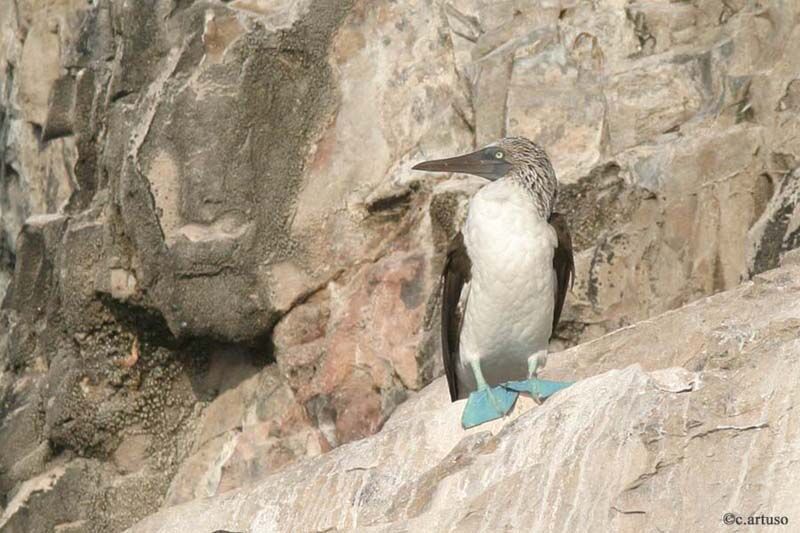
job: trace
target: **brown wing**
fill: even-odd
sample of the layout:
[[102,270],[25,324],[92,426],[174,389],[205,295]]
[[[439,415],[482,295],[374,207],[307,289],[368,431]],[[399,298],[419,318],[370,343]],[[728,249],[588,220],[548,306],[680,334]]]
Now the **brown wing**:
[[442,275],[441,335],[443,364],[448,383],[451,401],[456,401],[459,397],[456,369],[459,356],[459,340],[463,319],[463,310],[460,306],[461,294],[465,284],[470,281],[471,271],[471,263],[464,244],[463,235],[459,232],[453,240],[449,248]]
[[553,316],[553,324],[551,338],[555,335],[556,327],[559,321],[568,288],[572,286],[575,274],[572,243],[566,219],[562,214],[553,212],[548,221],[557,233],[558,245],[554,253],[553,264],[557,279],[557,284],[555,298],[555,304]]

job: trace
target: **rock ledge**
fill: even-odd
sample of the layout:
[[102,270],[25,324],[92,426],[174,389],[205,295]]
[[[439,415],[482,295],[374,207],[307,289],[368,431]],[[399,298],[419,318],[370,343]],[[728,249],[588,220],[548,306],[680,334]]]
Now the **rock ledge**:
[[133,527],[131,532],[294,531],[518,531],[648,531],[668,524],[671,530],[719,531],[724,513],[781,515],[796,523],[800,518],[800,502],[791,488],[800,484],[800,443],[796,384],[800,379],[800,266],[790,266],[763,274],[736,289],[700,301],[553,356],[547,377],[590,376],[538,407],[523,400],[508,419],[465,431],[458,425],[463,402],[449,405],[443,378],[436,381],[398,409],[379,434],[291,466],[249,487],[164,510]]

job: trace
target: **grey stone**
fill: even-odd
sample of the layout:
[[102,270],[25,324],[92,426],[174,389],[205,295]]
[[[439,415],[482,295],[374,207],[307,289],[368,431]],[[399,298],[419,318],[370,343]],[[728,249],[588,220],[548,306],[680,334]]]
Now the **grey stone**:
[[59,137],[71,135],[74,131],[75,125],[75,117],[74,117],[76,94],[76,81],[70,76],[61,77],[55,81],[50,95],[47,118],[42,133],[42,141],[48,141]]

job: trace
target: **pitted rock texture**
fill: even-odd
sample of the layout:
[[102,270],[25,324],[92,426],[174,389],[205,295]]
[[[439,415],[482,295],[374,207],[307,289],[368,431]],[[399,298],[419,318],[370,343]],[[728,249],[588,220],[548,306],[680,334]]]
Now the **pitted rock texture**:
[[466,431],[458,423],[465,400],[450,404],[444,380],[440,378],[401,406],[379,434],[285,469],[248,488],[162,511],[129,530],[133,533],[211,532],[220,529],[235,531],[610,531],[633,532],[666,529],[719,532],[724,514],[787,516],[791,523],[800,518],[800,505],[791,488],[800,482],[796,380],[800,374],[800,268],[796,266],[766,272],[737,289],[705,299],[550,357],[556,368],[548,375],[584,378],[539,406],[523,400],[511,417]]
[[[579,273],[554,348],[581,342],[726,289],[775,266],[800,242],[798,202],[800,63],[792,45],[799,38],[800,5],[791,2],[744,0],[699,2],[551,0],[346,0],[125,0],[8,0],[0,2],[0,296],[0,442],[0,502],[9,529],[104,531],[123,529],[158,507],[216,494],[262,478],[304,457],[314,457],[379,430],[397,406],[439,374],[437,292],[443,253],[481,179],[412,173],[410,166],[423,159],[461,153],[505,135],[528,135],[548,148],[561,181],[559,207],[572,221]],[[128,497],[136,482],[149,486],[147,497]]]

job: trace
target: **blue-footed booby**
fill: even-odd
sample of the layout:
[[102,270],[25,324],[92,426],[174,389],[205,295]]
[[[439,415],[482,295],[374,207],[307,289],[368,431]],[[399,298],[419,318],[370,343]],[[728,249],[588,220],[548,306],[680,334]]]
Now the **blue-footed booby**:
[[528,392],[539,402],[571,383],[537,379],[537,371],[546,361],[549,341],[559,320],[568,287],[575,275],[571,239],[564,215],[554,212],[558,182],[549,158],[540,145],[521,137],[508,137],[469,154],[419,163],[412,169],[424,171],[469,173],[490,180],[471,199],[464,225],[449,247],[442,277],[442,346],[444,366],[452,401],[468,397],[462,420],[463,427],[470,427],[505,415],[513,406],[519,392]]

